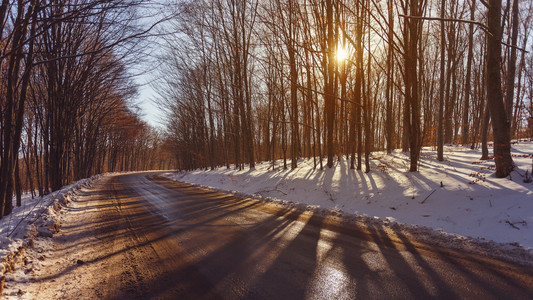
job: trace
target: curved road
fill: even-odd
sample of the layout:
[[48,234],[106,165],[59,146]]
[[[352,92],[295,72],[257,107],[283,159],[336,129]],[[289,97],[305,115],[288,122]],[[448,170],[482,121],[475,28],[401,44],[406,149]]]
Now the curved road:
[[238,198],[163,179],[155,173],[140,173],[106,177],[73,203],[64,217],[61,231],[55,236],[53,249],[42,257],[48,262],[36,272],[32,290],[42,296],[69,299],[354,299],[498,299],[531,299],[533,295],[533,272],[530,268],[497,261],[481,256],[467,255],[418,243],[401,230],[378,228],[374,225],[344,225],[332,217],[323,218],[310,212],[303,213],[273,205]]

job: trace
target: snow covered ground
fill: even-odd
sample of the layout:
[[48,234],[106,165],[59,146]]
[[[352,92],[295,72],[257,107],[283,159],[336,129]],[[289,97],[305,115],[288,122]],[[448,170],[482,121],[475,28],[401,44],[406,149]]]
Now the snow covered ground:
[[448,240],[476,242],[501,249],[520,252],[530,258],[533,253],[533,183],[524,182],[526,171],[530,174],[533,164],[533,142],[520,142],[512,145],[513,158],[517,167],[510,178],[497,178],[493,175],[495,167],[493,159],[482,161],[480,151],[458,146],[445,146],[445,162],[436,161],[436,151],[431,148],[424,148],[421,155],[420,172],[408,173],[408,154],[396,151],[389,155],[383,152],[374,152],[371,157],[371,173],[349,169],[349,161],[341,157],[331,169],[313,169],[313,159],[299,160],[297,169],[283,169],[282,162],[277,162],[273,169],[271,163],[259,163],[254,170],[237,170],[224,168],[164,174],[168,178],[271,201],[319,211],[368,220],[376,220],[392,226],[402,226],[433,233],[429,235],[446,236]]
[[[80,189],[89,187],[97,179],[101,177],[101,174],[90,178],[81,180],[43,197],[37,197],[33,199],[27,193],[22,199],[22,206],[14,208],[13,213],[5,217],[0,220],[0,279],[7,273],[13,273],[21,263],[27,263],[27,258],[26,251],[28,246],[42,251],[49,248],[53,234],[59,230],[60,226],[60,217],[62,208],[72,200]],[[0,289],[4,286],[0,283]],[[6,291],[10,289],[6,285]]]

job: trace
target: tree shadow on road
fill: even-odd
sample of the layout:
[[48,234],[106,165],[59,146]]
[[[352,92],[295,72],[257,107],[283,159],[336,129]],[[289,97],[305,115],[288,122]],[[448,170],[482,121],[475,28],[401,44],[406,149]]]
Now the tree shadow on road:
[[[533,273],[520,267],[474,255],[466,255],[423,243],[400,229],[377,222],[367,224],[343,223],[339,218],[277,205],[268,204],[156,178],[147,193],[122,186],[118,178],[106,189],[89,192],[78,199],[72,211],[82,214],[86,211],[99,210],[100,216],[64,226],[61,238],[56,241],[56,250],[65,251],[73,247],[97,248],[107,244],[111,248],[86,258],[83,265],[73,263],[52,274],[47,274],[39,280],[52,280],[76,272],[83,274],[84,268],[103,263],[110,265],[108,280],[115,283],[104,290],[101,298],[117,299],[148,298],[173,299],[344,299],[438,298],[442,299],[496,297],[526,298],[533,294]],[[102,282],[86,282],[93,288],[102,289]]]

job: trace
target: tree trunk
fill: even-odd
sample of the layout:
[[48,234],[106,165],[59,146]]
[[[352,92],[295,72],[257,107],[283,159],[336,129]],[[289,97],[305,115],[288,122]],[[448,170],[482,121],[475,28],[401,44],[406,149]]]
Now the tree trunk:
[[485,108],[483,120],[483,124],[481,136],[481,141],[482,155],[481,160],[486,160],[489,158],[488,143],[488,136],[490,117],[490,111],[488,106],[485,106]]
[[[463,109],[462,132],[462,144],[465,145],[468,143],[469,137],[469,115],[470,105],[471,83],[471,74],[473,55],[473,24],[469,24],[468,46],[467,63],[467,71],[465,81],[465,96]],[[475,16],[475,0],[472,0],[471,6],[470,17],[471,20],[474,20]]]
[[[290,80],[291,114],[290,113],[291,119],[291,168],[294,169],[297,167],[298,147],[298,132],[299,128],[298,123],[298,104],[297,97],[298,89],[297,80],[298,74],[296,64],[295,51],[293,47],[293,40],[290,41],[291,44],[288,50],[289,54],[290,72]],[[291,23],[292,19],[288,21]],[[293,27],[289,24],[290,28]]]
[[509,176],[513,169],[514,165],[511,155],[510,132],[510,123],[506,112],[506,108],[504,104],[501,86],[501,75],[500,71],[501,65],[501,43],[502,39],[501,16],[501,0],[489,0],[489,4],[487,14],[488,29],[489,33],[487,37],[487,104],[490,110],[494,140],[494,152],[496,168],[496,177],[503,178]]
[[[420,20],[413,18],[407,20],[406,50],[405,59],[406,87],[406,106],[410,109],[405,113],[408,119],[409,129],[410,165],[409,171],[414,172],[418,170],[418,163],[420,152],[421,141],[420,132],[420,101],[418,93],[418,72],[417,68],[418,56],[418,41]],[[421,16],[423,3],[421,3],[417,0],[410,0],[409,5],[409,11],[412,16]]]
[[[366,91],[364,97],[364,120],[365,142],[365,173],[370,173],[370,157],[372,138],[371,128],[370,124],[371,118],[371,97],[370,93],[371,73],[371,68],[372,56],[368,54],[367,69],[367,76]],[[370,42],[371,36],[369,33],[368,38],[368,45],[366,45],[366,48],[370,49]],[[370,12],[368,12],[367,19],[368,24],[370,24]],[[364,5],[369,3],[367,1]]]
[[440,38],[440,68],[439,91],[439,100],[438,117],[437,140],[437,158],[440,162],[444,160],[443,155],[444,133],[444,106],[445,98],[444,100],[445,80],[445,47],[446,43],[445,38],[445,25],[444,21],[445,13],[445,5],[446,1],[441,1],[441,5]]
[[328,168],[333,168],[333,163],[334,148],[333,145],[334,124],[335,108],[335,102],[333,86],[334,82],[334,54],[335,44],[333,32],[334,27],[333,20],[333,5],[332,0],[326,0],[326,10],[327,32],[327,51],[328,49],[327,57],[327,77],[325,81],[325,106],[326,126],[327,136],[326,140],[327,148],[327,164]]
[[394,126],[392,102],[393,102],[392,92],[393,84],[393,53],[394,49],[393,44],[394,23],[393,10],[391,1],[387,1],[388,15],[388,41],[387,66],[386,101],[386,113],[385,130],[386,142],[387,144],[386,149],[388,154],[392,153],[393,147],[393,138]]
[[[511,126],[513,109],[514,95],[515,84],[516,62],[517,58],[516,49],[519,27],[518,29],[518,0],[513,0],[512,15],[511,43],[510,54],[507,71],[506,82],[505,105],[507,116],[507,121]],[[510,139],[512,137],[510,131],[509,135]],[[512,130],[510,125],[508,130]]]
[[16,206],[19,207],[21,206],[21,193],[22,195],[21,186],[21,182],[19,166],[19,161],[17,158],[17,161],[15,165],[15,169],[14,173],[15,179],[15,186],[16,202]]

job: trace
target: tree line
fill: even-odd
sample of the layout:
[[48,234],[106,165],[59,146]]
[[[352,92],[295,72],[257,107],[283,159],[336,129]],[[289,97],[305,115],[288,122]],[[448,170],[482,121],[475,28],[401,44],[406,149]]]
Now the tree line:
[[193,1],[184,0],[175,2],[179,15],[172,20],[172,35],[166,37],[166,53],[159,58],[163,67],[161,74],[160,102],[168,109],[168,133],[179,169],[212,168],[219,166],[242,168],[247,164],[252,169],[256,161],[271,161],[273,166],[280,158],[284,168],[296,168],[299,157],[313,158],[315,168],[332,167],[336,157],[346,157],[354,169],[370,171],[370,152],[384,149],[389,153],[398,148],[410,153],[410,171],[418,171],[421,146],[435,146],[438,160],[443,160],[443,145],[453,143],[483,148],[483,159],[489,158],[487,142],[493,140],[497,176],[506,177],[514,168],[510,152],[511,138],[533,137],[533,59],[530,33],[533,5],[530,1],[508,0],[455,0],[447,1],[425,0],[354,1],[334,0],[231,0]]
[[139,24],[140,16],[136,9],[146,1],[136,0],[113,0],[99,1],[77,0],[3,0],[0,7],[0,130],[0,218],[11,213],[13,206],[13,195],[16,195],[16,205],[21,205],[21,195],[25,191],[42,196],[76,180],[107,171],[140,170],[164,167],[158,155],[161,150],[161,135],[144,123],[130,107],[136,88],[127,70],[139,38],[147,32]]

